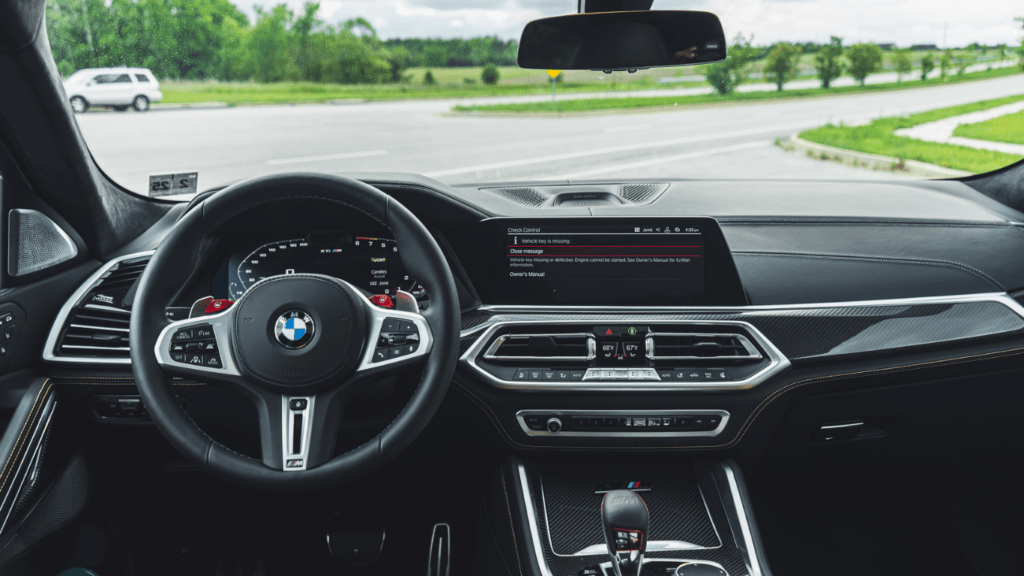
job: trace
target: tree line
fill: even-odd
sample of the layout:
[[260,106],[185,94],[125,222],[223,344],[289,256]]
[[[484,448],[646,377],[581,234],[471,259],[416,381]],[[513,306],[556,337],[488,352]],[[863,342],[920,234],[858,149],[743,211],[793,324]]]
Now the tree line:
[[128,66],[148,68],[163,79],[257,80],[261,82],[300,81],[373,84],[411,81],[405,70],[413,66],[514,65],[518,43],[491,37],[446,40],[438,39],[381,40],[370,22],[360,17],[332,26],[319,18],[319,2],[307,2],[299,13],[282,4],[267,8],[257,6],[255,22],[227,0],[47,0],[47,33],[58,69],[64,77],[81,68]]
[[[845,46],[841,38],[833,36],[827,44],[781,42],[767,47],[752,46],[751,39],[739,34],[727,51],[728,57],[722,62],[704,66],[706,79],[719,94],[729,94],[740,84],[749,78],[755,61],[763,60],[763,75],[781,91],[786,83],[797,77],[801,56],[807,52],[813,55],[814,68],[822,88],[829,89],[834,80],[846,73],[863,86],[868,75],[882,70],[886,59],[897,74],[898,83],[915,69],[915,63],[910,50],[892,47],[887,50],[876,44],[862,43]],[[994,50],[998,59],[1005,59],[1012,49],[1005,44],[989,48],[972,43],[964,52],[956,53],[949,49],[921,54],[916,61],[922,82],[938,66],[940,78],[947,78],[954,70],[959,75],[966,73],[967,68],[976,62],[978,52],[985,54],[989,49]],[[1021,57],[1021,66],[1024,67],[1024,39],[1021,47],[1014,50]]]

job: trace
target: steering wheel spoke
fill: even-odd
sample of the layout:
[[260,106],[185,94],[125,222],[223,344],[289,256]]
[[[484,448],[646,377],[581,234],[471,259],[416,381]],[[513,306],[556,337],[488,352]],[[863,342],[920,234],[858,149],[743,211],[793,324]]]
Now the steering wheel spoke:
[[343,390],[330,390],[314,394],[297,395],[293,394],[281,394],[252,387],[252,393],[247,395],[255,404],[259,415],[261,448],[263,464],[269,468],[286,472],[298,472],[315,468],[332,458],[336,443],[344,410],[352,394]]
[[231,308],[217,314],[177,321],[169,324],[161,331],[154,349],[157,361],[166,372],[199,380],[211,379],[223,381],[241,381],[243,377],[232,355],[232,326],[235,316],[235,309]]
[[418,313],[382,308],[366,301],[365,306],[367,317],[368,336],[366,349],[354,376],[358,378],[376,377],[401,371],[425,359],[433,347],[434,339],[430,324],[426,317]]

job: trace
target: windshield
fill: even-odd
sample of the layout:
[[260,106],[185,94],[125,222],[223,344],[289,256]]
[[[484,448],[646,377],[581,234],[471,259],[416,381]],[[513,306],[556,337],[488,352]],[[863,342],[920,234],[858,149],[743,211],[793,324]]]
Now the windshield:
[[525,70],[516,66],[519,37],[530,20],[577,12],[577,1],[505,0],[498,1],[418,0],[261,4],[246,0],[48,0],[47,30],[55,61],[85,140],[100,167],[115,181],[135,193],[179,199],[203,189],[271,173],[301,171],[336,173],[375,171],[420,173],[450,184],[524,180],[675,178],[832,178],[953,177],[995,170],[1024,158],[1024,7],[1002,0],[912,2],[815,0],[792,1],[742,0],[656,1],[654,9],[700,9],[718,14],[728,40],[728,58],[719,63],[618,72]]

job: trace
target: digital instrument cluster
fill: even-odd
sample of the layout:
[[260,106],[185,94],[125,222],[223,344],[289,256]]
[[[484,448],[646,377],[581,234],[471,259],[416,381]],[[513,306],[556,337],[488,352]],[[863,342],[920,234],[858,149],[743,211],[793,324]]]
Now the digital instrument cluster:
[[236,249],[227,259],[226,273],[218,276],[226,277],[228,298],[238,301],[253,285],[266,278],[279,275],[310,273],[327,275],[347,281],[367,295],[394,295],[399,289],[412,294],[416,299],[421,311],[429,306],[429,296],[425,287],[409,274],[399,256],[398,244],[394,239],[343,233],[313,233],[302,237],[292,237],[274,241],[245,244]]

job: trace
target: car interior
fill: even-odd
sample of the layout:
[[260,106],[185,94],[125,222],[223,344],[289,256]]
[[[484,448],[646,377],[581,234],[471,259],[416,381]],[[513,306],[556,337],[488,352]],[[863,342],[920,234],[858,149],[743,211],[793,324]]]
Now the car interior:
[[[1024,574],[1024,425],[1024,163],[974,177],[943,180],[829,180],[679,179],[501,181],[457,186],[403,172],[290,172],[261,176],[202,191],[185,203],[144,197],[121,188],[99,168],[79,129],[47,46],[43,0],[0,3],[0,433],[0,575],[55,575],[78,567],[99,575],[395,574],[529,576]],[[678,51],[632,17],[614,42],[594,42],[577,21],[531,26],[533,67],[624,69],[721,60],[717,29],[703,21],[702,50]]]

